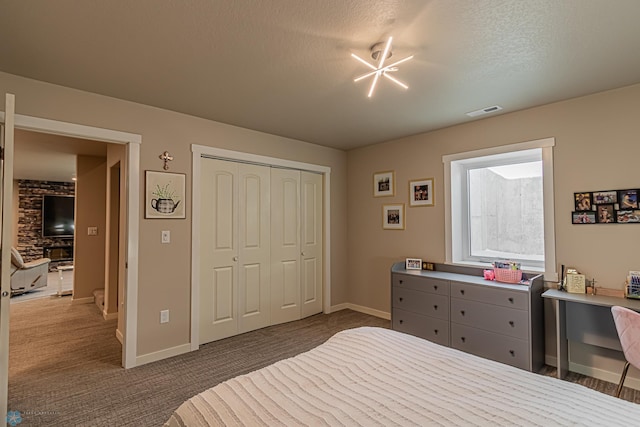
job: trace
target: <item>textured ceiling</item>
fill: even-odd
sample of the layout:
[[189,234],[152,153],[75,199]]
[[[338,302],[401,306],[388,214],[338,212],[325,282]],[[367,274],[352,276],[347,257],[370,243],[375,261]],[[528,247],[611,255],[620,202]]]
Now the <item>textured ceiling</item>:
[[[377,0],[112,0],[0,1],[0,67],[1,71],[336,148],[348,149],[470,121],[464,113],[497,104],[504,107],[503,113],[640,82],[640,0],[444,0],[422,1]],[[368,59],[370,45],[394,36],[394,58],[414,54],[415,59],[402,65],[394,75],[411,86],[406,92],[384,79],[372,99],[367,98],[368,81],[354,83],[352,79],[368,70],[349,56],[352,52]]]

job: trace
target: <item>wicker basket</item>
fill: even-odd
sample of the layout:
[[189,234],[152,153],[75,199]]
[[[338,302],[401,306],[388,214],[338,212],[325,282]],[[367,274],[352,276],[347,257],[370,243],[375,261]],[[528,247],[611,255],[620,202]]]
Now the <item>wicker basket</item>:
[[508,283],[518,284],[522,279],[522,270],[515,270],[499,268],[494,268],[495,280],[499,282]]

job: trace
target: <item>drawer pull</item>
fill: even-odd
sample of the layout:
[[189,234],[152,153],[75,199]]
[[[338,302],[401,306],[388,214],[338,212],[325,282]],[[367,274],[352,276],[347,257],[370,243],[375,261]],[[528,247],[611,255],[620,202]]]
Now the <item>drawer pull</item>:
[[436,285],[434,285],[434,290],[437,290],[438,288],[438,286]]
[[461,310],[460,312],[463,317],[465,314],[465,310]]
[[435,329],[434,332],[435,335],[438,335],[438,329]]
[[439,305],[434,305],[434,310],[436,310],[437,312],[438,306]]
[[464,289],[461,289],[460,292],[463,296],[465,292],[464,293]]
[[399,321],[400,324],[403,324],[403,320],[401,318]]
[[463,337],[465,336],[461,337],[461,340],[464,344],[465,340],[465,337]]
[[403,284],[403,280],[399,280],[399,283],[402,284]]
[[514,327],[514,321],[509,321],[509,325],[512,327]]
[[399,301],[402,302],[403,301],[403,297],[399,297]]
[[514,357],[515,357],[515,351],[513,350],[509,350],[510,355]]
[[509,297],[508,300],[510,303],[514,303],[514,299],[513,297]]

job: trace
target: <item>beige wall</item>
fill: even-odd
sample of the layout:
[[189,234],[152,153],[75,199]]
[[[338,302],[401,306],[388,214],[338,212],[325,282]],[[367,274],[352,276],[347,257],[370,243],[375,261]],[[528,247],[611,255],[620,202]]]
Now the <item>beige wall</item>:
[[[77,156],[76,174],[77,178],[75,204],[74,269],[74,286],[73,299],[92,298],[94,290],[104,288],[105,254],[106,198],[106,158],[91,156]],[[97,227],[98,235],[88,235],[88,227]]]
[[[167,149],[174,158],[170,165],[170,172],[186,173],[187,179],[187,216],[185,220],[143,219],[142,193],[140,201],[138,322],[138,356],[189,343],[190,328],[191,208],[191,144],[198,144],[310,163],[331,167],[331,279],[332,285],[331,304],[347,303],[346,278],[347,274],[346,231],[346,154],[342,151],[227,125],[186,115],[36,81],[0,72],[0,93],[10,92],[16,95],[16,114],[26,115],[134,133],[142,135],[139,185],[144,188],[144,170],[161,170],[162,163],[158,156]],[[171,244],[163,245],[159,242],[162,229],[171,231]],[[159,311],[170,309],[170,323],[159,324]]]
[[[637,171],[640,157],[640,84],[628,87],[473,122],[348,152],[348,216],[349,302],[389,313],[390,309],[389,269],[392,263],[408,257],[417,257],[440,263],[445,262],[445,236],[442,155],[550,137],[555,137],[554,160],[554,188],[557,262],[574,267],[597,281],[597,286],[622,289],[628,271],[640,269],[638,246],[639,226],[634,224],[571,225],[574,192],[633,188],[640,188],[640,175]],[[435,177],[435,207],[406,207],[406,229],[402,231],[381,230],[382,204],[408,202],[408,180]],[[372,198],[372,176],[375,171],[394,170],[396,175],[396,195],[392,197]],[[552,313],[547,312],[547,355],[553,355],[556,349]],[[577,347],[571,358],[587,366],[595,359],[585,353],[585,347]],[[597,361],[605,370],[611,365]]]

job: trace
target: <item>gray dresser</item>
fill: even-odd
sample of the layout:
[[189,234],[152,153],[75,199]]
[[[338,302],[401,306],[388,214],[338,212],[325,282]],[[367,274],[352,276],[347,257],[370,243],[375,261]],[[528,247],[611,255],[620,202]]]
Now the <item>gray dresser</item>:
[[[530,286],[506,284],[484,280],[479,274],[479,269],[452,267],[438,264],[435,271],[406,270],[403,263],[395,263],[391,270],[392,296],[392,329],[424,338],[437,343],[531,371],[538,371],[544,365],[544,322],[542,293],[544,284],[541,275],[533,278]],[[446,268],[452,271],[441,271]]]

